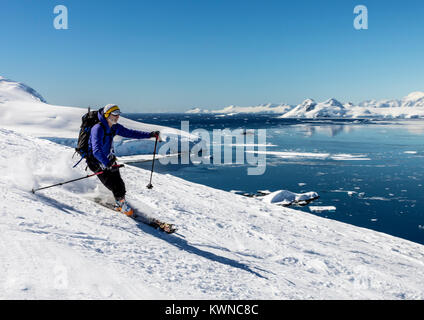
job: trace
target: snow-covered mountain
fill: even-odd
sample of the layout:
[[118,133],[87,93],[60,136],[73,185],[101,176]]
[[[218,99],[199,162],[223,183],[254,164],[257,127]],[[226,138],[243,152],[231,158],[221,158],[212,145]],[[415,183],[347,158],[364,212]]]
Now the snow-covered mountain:
[[316,103],[314,100],[310,99],[305,100],[303,103],[297,106],[280,117],[284,118],[322,118],[326,117],[337,118],[344,117],[347,111],[343,104],[333,98],[321,103]]
[[414,92],[403,98],[401,102],[402,102],[401,106],[404,107],[424,107],[424,92]]
[[413,92],[399,100],[380,100],[382,101],[369,100],[361,103],[357,106],[354,106],[349,109],[348,117],[355,118],[367,117],[389,119],[399,119],[424,118],[424,92]]
[[186,113],[212,113],[227,114],[250,113],[273,113],[278,114],[280,118],[382,118],[386,119],[399,118],[424,118],[424,92],[414,92],[399,100],[368,100],[355,105],[353,102],[343,103],[334,98],[329,99],[323,102],[317,102],[312,99],[307,99],[300,104],[295,106],[284,104],[276,105],[270,104],[248,107],[230,106],[222,109],[214,110],[205,110],[198,108],[191,109]]
[[202,113],[225,114],[251,113],[269,113],[282,114],[288,111],[294,107],[286,104],[263,104],[263,105],[243,107],[231,105],[222,109],[214,110],[210,110],[198,108],[193,108],[185,112],[187,113],[196,114]]
[[419,108],[424,107],[424,92],[412,92],[407,96],[399,100],[383,100],[379,101],[373,100],[368,100],[360,103],[359,106],[369,108],[394,108],[398,107],[403,108],[412,108],[417,107]]
[[43,97],[39,93],[33,89],[22,83],[7,79],[1,76],[0,77],[0,103],[4,104],[9,101],[19,101],[40,102],[47,103]]

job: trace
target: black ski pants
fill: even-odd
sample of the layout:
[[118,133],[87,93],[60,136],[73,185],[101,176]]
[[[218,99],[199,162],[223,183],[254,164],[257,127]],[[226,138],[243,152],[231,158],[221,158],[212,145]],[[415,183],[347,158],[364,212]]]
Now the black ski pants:
[[[110,170],[104,170],[104,173],[97,176],[106,188],[110,190],[113,194],[116,200],[124,198],[126,193],[125,184],[123,180],[120,175],[119,168],[117,168]],[[92,157],[87,158],[87,164],[91,171],[98,172],[103,171],[98,161]]]

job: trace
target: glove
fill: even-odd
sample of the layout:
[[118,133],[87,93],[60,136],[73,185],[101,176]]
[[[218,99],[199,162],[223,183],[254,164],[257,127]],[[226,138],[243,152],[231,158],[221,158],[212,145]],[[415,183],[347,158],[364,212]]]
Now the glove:
[[157,137],[158,138],[160,134],[160,131],[153,131],[151,132],[150,133],[150,137]]
[[117,160],[116,156],[114,154],[110,154],[108,157],[109,161],[108,166],[112,166],[112,165],[116,164]]
[[119,167],[115,166],[115,167],[111,165],[109,166],[105,169],[106,170],[104,171],[115,172],[119,170]]
[[104,171],[114,172],[119,170],[119,168],[117,167],[112,167],[117,164],[116,163],[115,159],[110,160],[107,166],[105,166],[102,164],[101,163],[101,167],[103,170]]

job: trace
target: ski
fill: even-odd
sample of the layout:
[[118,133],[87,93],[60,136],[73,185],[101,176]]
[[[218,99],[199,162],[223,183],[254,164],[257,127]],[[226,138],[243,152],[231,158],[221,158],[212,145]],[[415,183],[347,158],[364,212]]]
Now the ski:
[[[129,217],[130,218],[134,219],[135,221],[140,222],[156,229],[160,231],[164,232],[168,234],[171,234],[177,231],[177,227],[173,224],[167,223],[155,218],[151,218],[146,216],[135,209],[133,209],[134,211],[133,216]],[[114,205],[110,203],[106,202],[103,202],[102,199],[96,198],[95,197],[94,202],[101,205],[104,207],[114,211],[115,213],[119,213],[119,211],[115,210]]]
[[[151,226],[164,232],[170,234],[171,234],[178,230],[177,229],[173,224],[166,223],[156,219],[152,219],[148,224]],[[138,222],[137,217],[137,216],[135,216],[135,218]]]

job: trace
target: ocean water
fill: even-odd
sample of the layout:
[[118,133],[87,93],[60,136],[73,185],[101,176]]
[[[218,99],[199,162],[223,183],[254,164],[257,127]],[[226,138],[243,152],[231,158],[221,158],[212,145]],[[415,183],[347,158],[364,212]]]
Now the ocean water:
[[[248,175],[247,169],[255,167],[246,162],[242,164],[170,164],[164,165],[157,161],[155,165],[155,172],[168,173],[190,181],[233,192],[254,194],[261,190],[287,190],[297,193],[316,191],[321,197],[305,206],[298,206],[293,208],[328,218],[386,233],[419,243],[424,244],[424,120],[383,121],[367,120],[312,120],[278,119],[276,115],[232,115],[228,116],[207,114],[128,114],[124,116],[134,120],[181,129],[181,121],[189,121],[189,130],[203,129],[212,134],[213,129],[245,129],[248,134],[252,133],[257,143],[258,129],[266,129],[266,169],[262,175]],[[333,206],[335,210],[313,211],[314,206]],[[150,170],[152,163],[139,163],[137,166]],[[233,156],[235,160],[236,146],[233,146]],[[211,149],[216,141],[211,138]]]

